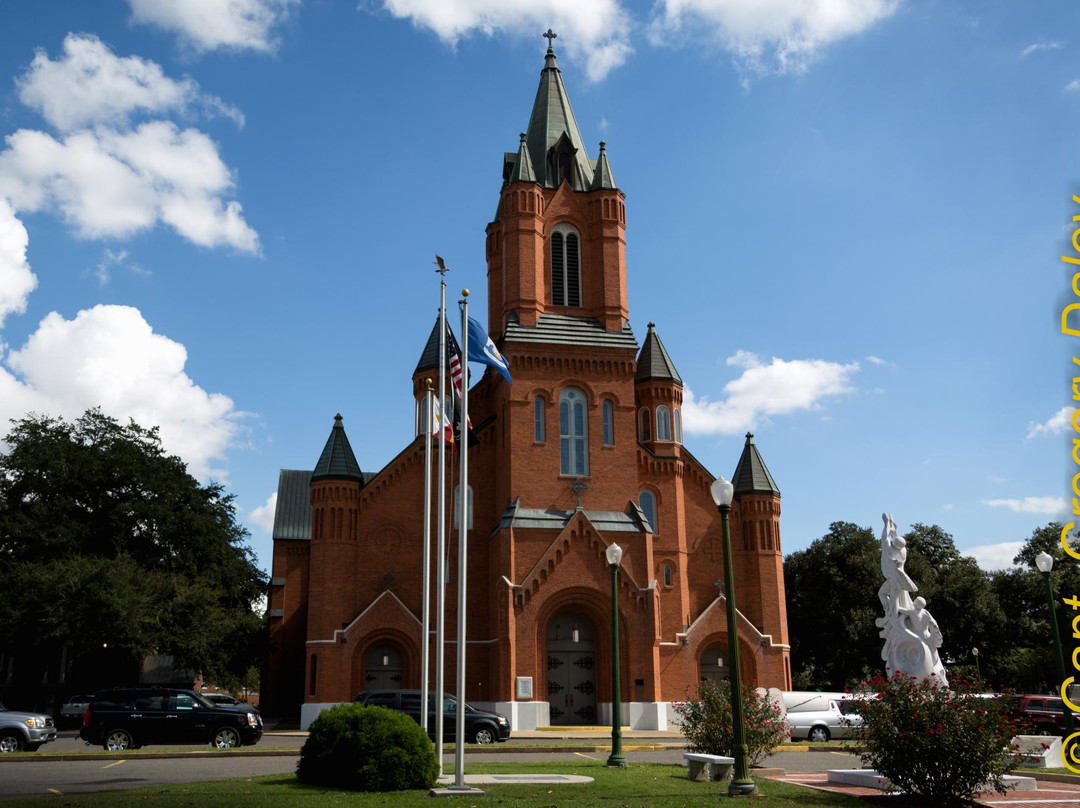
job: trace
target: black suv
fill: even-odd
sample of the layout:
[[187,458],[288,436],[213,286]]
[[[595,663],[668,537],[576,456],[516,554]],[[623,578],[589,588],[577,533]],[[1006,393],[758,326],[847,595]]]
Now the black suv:
[[[510,723],[506,716],[497,713],[480,710],[465,703],[465,735],[467,743],[488,744],[509,740],[510,735]],[[421,692],[417,690],[362,691],[355,700],[365,706],[380,706],[404,712],[420,723]],[[443,741],[454,741],[456,737],[456,697],[444,693]],[[435,726],[434,693],[428,692],[428,735],[434,738]]]
[[84,715],[80,736],[89,745],[101,744],[106,750],[115,751],[137,748],[151,744],[211,744],[219,749],[255,744],[262,736],[262,720],[258,713],[249,709],[214,705],[192,690],[160,687],[104,689],[95,695]]

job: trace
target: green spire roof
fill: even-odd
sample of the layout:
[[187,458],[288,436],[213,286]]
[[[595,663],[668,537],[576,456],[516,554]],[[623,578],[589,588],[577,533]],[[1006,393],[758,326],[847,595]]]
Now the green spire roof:
[[342,415],[336,414],[333,428],[312,475],[312,481],[331,478],[338,479],[355,479],[363,483],[363,476],[347,437],[342,422]]
[[761,457],[754,442],[752,433],[748,432],[743,452],[736,468],[732,482],[735,495],[755,493],[771,494],[780,497],[780,492],[773,478]]
[[599,148],[599,155],[596,161],[596,166],[591,185],[589,190],[612,189],[617,189],[606,153],[606,145],[604,141],[600,141]]
[[438,371],[439,347],[439,318],[436,316],[436,321],[430,334],[413,374],[414,376],[418,373],[429,370]]
[[[536,182],[547,188],[557,188],[565,176],[576,190],[586,190],[594,179],[594,168],[589,159],[556,62],[556,57],[549,40],[549,45],[525,139]],[[568,163],[569,174],[560,169],[560,158]]]
[[682,386],[683,382],[656,331],[654,323],[650,322],[648,326],[648,331],[637,360],[637,370],[635,376],[635,381],[650,381],[654,380],[671,381]]
[[537,180],[529,153],[527,143],[527,133],[520,133],[520,142],[519,149],[516,160],[509,173],[507,181],[512,183],[521,181],[530,182],[536,182]]

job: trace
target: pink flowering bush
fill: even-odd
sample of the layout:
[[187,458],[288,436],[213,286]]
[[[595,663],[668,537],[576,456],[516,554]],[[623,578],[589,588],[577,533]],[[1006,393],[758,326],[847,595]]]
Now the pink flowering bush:
[[1001,700],[979,696],[973,683],[960,679],[940,686],[933,677],[923,681],[898,672],[891,680],[876,678],[864,683],[860,688],[867,698],[861,705],[862,726],[857,729],[857,737],[864,743],[859,755],[864,765],[874,768],[901,792],[920,796],[920,805],[965,805],[977,792],[991,789],[1003,794],[1006,789],[1002,777],[1019,763],[1010,741],[1017,731]]
[[[710,754],[732,756],[733,732],[729,682],[724,681],[719,685],[707,679],[697,686],[697,699],[691,699],[688,691],[688,701],[674,704],[674,709],[680,720],[680,728],[687,742],[687,751]],[[781,743],[790,737],[780,703],[770,699],[767,693],[759,693],[751,686],[745,684],[743,699],[744,730],[749,765],[758,765]]]

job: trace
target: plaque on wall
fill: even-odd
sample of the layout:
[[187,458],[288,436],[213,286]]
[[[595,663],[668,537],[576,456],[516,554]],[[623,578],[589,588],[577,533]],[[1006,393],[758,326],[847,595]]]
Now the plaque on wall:
[[517,699],[533,699],[533,678],[526,676],[516,677],[516,695]]

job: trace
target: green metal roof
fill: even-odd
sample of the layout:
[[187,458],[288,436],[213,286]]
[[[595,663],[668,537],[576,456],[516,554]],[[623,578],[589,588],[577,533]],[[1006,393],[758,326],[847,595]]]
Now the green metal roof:
[[635,381],[671,381],[682,386],[683,382],[656,331],[654,323],[650,322],[645,340],[637,360],[637,369],[635,375]]
[[606,153],[606,145],[604,141],[600,141],[600,150],[599,155],[595,163],[595,169],[590,190],[611,189],[617,188]]
[[439,318],[437,316],[431,332],[413,374],[414,376],[419,373],[430,370],[438,372],[439,342]]
[[354,479],[363,482],[363,475],[354,455],[343,427],[341,414],[336,414],[333,428],[317,464],[312,473],[312,480],[332,478],[341,479]]
[[737,466],[732,481],[735,495],[750,493],[761,493],[772,494],[779,497],[780,492],[772,476],[766,466],[753,440],[753,434],[748,432],[744,449]]
[[[508,505],[500,521],[496,526],[492,535],[503,529],[512,528],[516,530],[529,529],[562,530],[574,516],[577,511],[569,510],[522,508],[519,497]],[[632,503],[627,513],[583,510],[584,514],[595,527],[602,532],[643,533],[651,531],[646,518],[636,505]]]
[[[556,188],[561,182],[557,156],[562,153],[568,155],[573,168],[568,177],[574,190],[583,191],[590,190],[597,181],[597,165],[589,159],[556,60],[555,53],[549,44],[528,126],[518,152],[504,153],[504,182],[532,181],[548,188]],[[600,174],[600,183],[611,182],[611,186],[601,184],[596,187],[614,187],[609,165]]]
[[311,471],[282,469],[279,474],[279,480],[272,537],[275,540],[310,539],[312,522],[310,494]]
[[512,319],[507,323],[504,333],[504,344],[519,343],[619,348],[637,351],[638,345],[628,322],[624,322],[620,332],[607,332],[598,319],[545,313],[538,316],[537,326],[524,326]]
[[532,182],[537,182],[536,176],[529,153],[527,143],[527,135],[523,132],[520,136],[520,143],[517,155],[507,181],[512,183],[521,181]]

